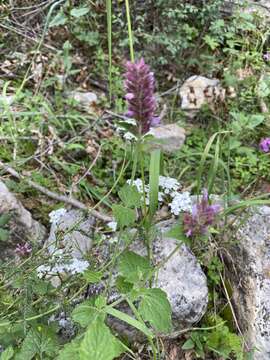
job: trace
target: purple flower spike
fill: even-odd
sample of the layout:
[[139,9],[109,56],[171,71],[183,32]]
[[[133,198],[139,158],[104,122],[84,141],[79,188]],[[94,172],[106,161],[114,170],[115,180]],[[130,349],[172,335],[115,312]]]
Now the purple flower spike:
[[270,150],[270,138],[263,138],[260,142],[259,146],[261,150],[262,151],[266,153],[268,153]]
[[22,244],[18,244],[16,248],[15,249],[16,254],[20,256],[21,257],[27,257],[30,253],[31,255],[32,249],[32,248],[30,244],[29,243],[26,243]]
[[184,230],[187,237],[193,237],[199,235],[206,234],[209,226],[215,222],[216,216],[220,210],[220,206],[216,204],[210,205],[209,203],[209,199],[207,190],[204,190],[203,195],[201,201],[194,205],[192,209],[192,213],[185,213],[183,218]]
[[135,119],[137,123],[139,133],[144,134],[148,132],[151,126],[156,126],[160,121],[154,114],[156,107],[156,100],[154,94],[155,81],[153,72],[150,71],[150,67],[146,64],[143,58],[133,63],[131,62],[126,62],[126,69],[124,87],[125,85],[126,94],[125,98],[128,104],[128,110],[127,114],[131,114],[131,117]]

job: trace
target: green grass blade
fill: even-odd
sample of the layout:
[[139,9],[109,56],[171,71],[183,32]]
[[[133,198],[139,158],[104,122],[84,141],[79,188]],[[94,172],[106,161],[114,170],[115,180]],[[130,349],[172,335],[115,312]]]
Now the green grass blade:
[[220,136],[218,136],[215,148],[215,154],[213,159],[212,164],[208,178],[208,191],[211,195],[214,182],[217,172],[219,164],[220,143]]
[[146,327],[144,323],[142,323],[130,316],[112,307],[108,306],[103,310],[105,310],[107,314],[111,315],[123,321],[142,332],[144,334],[148,337],[152,339],[154,336],[154,335],[149,328]]
[[150,195],[149,193],[150,202],[149,206],[150,210],[150,216],[153,217],[158,207],[158,198],[159,182],[160,166],[160,162],[161,152],[159,149],[152,151],[151,155],[150,164],[150,177],[149,181],[150,189]]

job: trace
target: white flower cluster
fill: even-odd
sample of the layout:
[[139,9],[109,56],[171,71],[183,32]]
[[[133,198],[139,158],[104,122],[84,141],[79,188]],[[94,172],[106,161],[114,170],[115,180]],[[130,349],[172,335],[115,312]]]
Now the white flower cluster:
[[63,208],[61,208],[50,212],[49,214],[50,222],[53,224],[57,225],[60,221],[62,217],[67,211],[67,209]]
[[[180,212],[186,211],[191,212],[192,208],[192,201],[190,193],[186,191],[184,192],[179,192],[181,185],[177,179],[169,177],[161,176],[159,178],[159,186],[161,190],[158,194],[158,198],[159,202],[164,202],[169,199],[172,201],[168,203],[171,211],[174,215],[179,215]],[[133,185],[135,185],[139,193],[143,194],[143,183],[141,179],[137,179],[133,181]],[[149,205],[149,185],[144,185],[146,200],[146,204]],[[126,181],[129,185],[132,183],[131,180]]]
[[182,212],[186,212],[184,211],[191,212],[192,210],[192,204],[191,197],[189,192],[185,191],[186,192],[178,193],[180,192],[175,192],[171,203],[169,203],[169,207],[171,208],[171,212],[175,215],[179,215],[181,211]]
[[[143,184],[142,180],[138,178],[139,179],[137,179],[133,181],[133,185],[136,186],[137,189],[139,193],[143,194]],[[145,185],[144,187],[145,193],[145,199],[146,205],[149,205],[150,199],[149,201],[149,196],[150,190],[149,185]],[[158,200],[159,202],[163,202],[163,195],[165,195],[161,192],[159,192],[158,195]],[[130,186],[132,182],[131,180],[127,180],[127,182]],[[143,196],[142,199],[143,201]]]
[[57,264],[52,267],[48,265],[42,265],[37,268],[37,274],[39,278],[41,278],[45,275],[56,275],[60,273],[68,273],[75,274],[82,273],[87,269],[89,265],[88,261],[82,260],[75,258],[72,259],[72,260],[66,263],[61,263]]
[[171,193],[177,191],[180,187],[181,186],[177,179],[169,177],[159,176],[159,185],[163,190],[166,195]]

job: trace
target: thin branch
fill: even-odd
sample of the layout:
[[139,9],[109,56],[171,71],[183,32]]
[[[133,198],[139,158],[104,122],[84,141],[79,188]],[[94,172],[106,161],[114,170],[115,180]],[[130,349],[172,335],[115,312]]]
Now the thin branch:
[[23,180],[31,187],[49,197],[55,200],[69,204],[76,208],[87,211],[88,212],[95,217],[105,222],[113,221],[112,220],[112,218],[93,209],[89,209],[85,204],[76,199],[67,197],[68,196],[58,194],[49,190],[42,186],[28,179],[17,172],[16,170],[0,161],[0,167],[6,171],[8,173],[19,180]]

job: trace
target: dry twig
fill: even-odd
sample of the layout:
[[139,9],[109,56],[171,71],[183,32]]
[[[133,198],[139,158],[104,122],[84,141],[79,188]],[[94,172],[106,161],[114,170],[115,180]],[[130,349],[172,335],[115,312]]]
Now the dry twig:
[[101,213],[94,209],[90,209],[84,204],[78,200],[73,198],[70,198],[64,195],[61,195],[51,191],[40,185],[28,179],[17,172],[16,170],[0,161],[0,166],[3,170],[19,180],[23,180],[31,187],[49,197],[55,200],[69,204],[76,208],[87,211],[88,212],[95,217],[105,222],[113,221],[111,217]]

